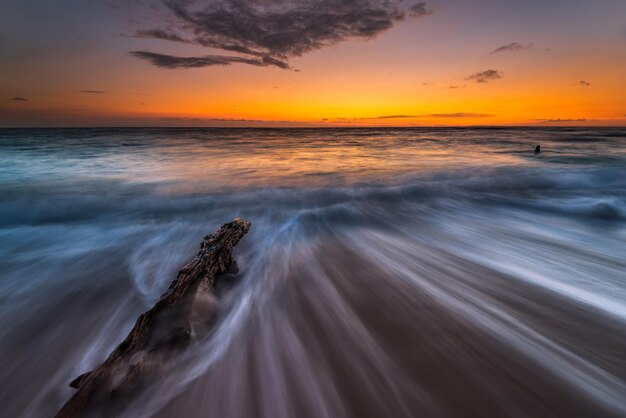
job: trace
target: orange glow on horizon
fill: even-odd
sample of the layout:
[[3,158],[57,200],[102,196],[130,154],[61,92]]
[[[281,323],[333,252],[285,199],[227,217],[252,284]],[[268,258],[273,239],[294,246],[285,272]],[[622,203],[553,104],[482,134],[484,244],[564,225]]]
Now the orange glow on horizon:
[[[550,20],[533,39],[523,22],[508,22],[519,26],[519,34],[509,35],[501,27],[488,34],[466,32],[472,23],[466,20],[464,6],[457,4],[423,19],[406,21],[370,40],[347,41],[297,57],[290,64],[298,71],[240,65],[171,70],[158,68],[127,54],[143,41],[124,37],[118,50],[83,52],[70,65],[64,60],[48,60],[36,66],[38,55],[29,56],[28,66],[20,67],[9,62],[0,72],[0,95],[0,126],[365,126],[586,125],[626,126],[626,36],[620,38],[619,30],[595,28],[593,33],[581,33],[577,27],[556,27]],[[489,53],[511,35],[521,40],[524,33],[534,45],[526,50],[493,55]],[[179,57],[207,52],[187,44],[167,43],[168,52]],[[483,83],[470,79],[470,75],[488,69],[498,70],[503,77]],[[13,101],[20,96],[28,101]],[[85,91],[102,91],[96,95]]]

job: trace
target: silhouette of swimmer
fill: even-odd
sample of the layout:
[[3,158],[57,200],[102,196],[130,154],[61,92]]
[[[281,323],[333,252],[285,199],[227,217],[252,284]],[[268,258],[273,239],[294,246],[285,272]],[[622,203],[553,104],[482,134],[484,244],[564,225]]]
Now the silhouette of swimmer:
[[539,145],[537,145],[534,151],[535,154],[539,154],[541,151],[541,146]]

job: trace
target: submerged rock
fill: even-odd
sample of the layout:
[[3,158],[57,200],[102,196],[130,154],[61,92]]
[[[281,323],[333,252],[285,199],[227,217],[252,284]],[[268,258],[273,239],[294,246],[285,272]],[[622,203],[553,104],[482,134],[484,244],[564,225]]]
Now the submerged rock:
[[[91,372],[83,373],[71,382],[70,386],[78,390],[57,414],[57,418],[105,416],[118,416],[126,404],[157,376],[167,372],[171,359],[190,344],[193,339],[206,333],[217,309],[215,305],[202,302],[214,298],[213,290],[217,276],[236,268],[232,255],[233,248],[249,230],[251,223],[239,218],[225,224],[217,231],[205,237],[195,258],[180,271],[176,279],[151,309],[139,316],[132,330],[102,364]],[[205,305],[210,308],[197,309]]]
[[535,154],[537,154],[541,153],[541,146],[539,145],[537,145],[534,151]]

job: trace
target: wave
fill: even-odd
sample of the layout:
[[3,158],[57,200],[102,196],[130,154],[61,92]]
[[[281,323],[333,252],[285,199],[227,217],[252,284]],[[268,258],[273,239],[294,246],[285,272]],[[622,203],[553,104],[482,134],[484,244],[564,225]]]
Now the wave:
[[[625,414],[626,290],[622,275],[626,268],[626,187],[617,131],[541,130],[453,130],[305,131],[153,130],[148,132],[105,130],[82,132],[49,131],[30,133],[0,143],[7,169],[0,174],[0,358],[6,359],[0,382],[10,382],[0,396],[6,416],[52,415],[72,393],[67,382],[101,362],[130,329],[138,315],[152,305],[207,232],[238,215],[253,221],[251,231],[235,250],[240,270],[230,285],[220,290],[219,315],[214,331],[180,358],[173,374],[163,378],[125,411],[126,416],[319,417],[354,416],[620,416]],[[296,165],[325,153],[334,155],[331,168],[308,165],[305,171],[267,169],[277,154]],[[370,153],[387,156],[392,169],[357,161]],[[209,160],[213,163],[189,174],[177,161]],[[538,143],[548,144],[541,158],[523,152]],[[32,157],[32,170],[6,162],[17,155],[20,162]],[[255,169],[245,156],[262,154],[261,165]],[[102,164],[104,173],[87,175],[92,164]],[[467,160],[461,150],[480,149]],[[66,136],[43,146],[40,140]]]

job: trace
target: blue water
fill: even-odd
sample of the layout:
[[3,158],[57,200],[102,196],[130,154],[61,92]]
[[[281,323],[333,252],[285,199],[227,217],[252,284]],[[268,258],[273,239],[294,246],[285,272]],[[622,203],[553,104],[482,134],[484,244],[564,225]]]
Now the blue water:
[[[312,417],[379,416],[626,416],[626,129],[421,128],[415,129],[86,129],[0,130],[0,416],[52,416],[73,393],[67,384],[79,374],[99,364],[124,337],[138,316],[155,302],[183,264],[193,256],[203,236],[238,215],[252,221],[252,229],[237,248],[240,281],[220,299],[220,319],[212,336],[197,342],[172,375],[162,379],[124,412],[128,416]],[[541,143],[542,154],[532,152]]]

